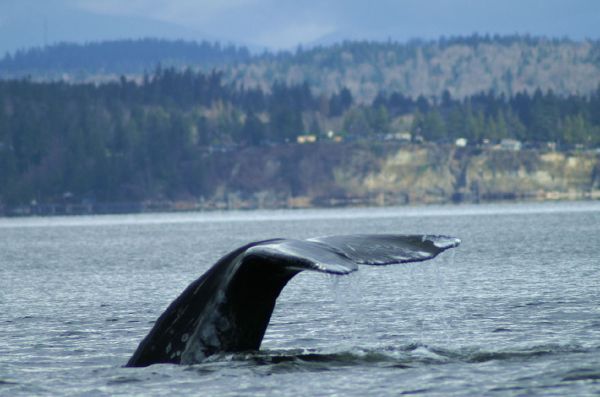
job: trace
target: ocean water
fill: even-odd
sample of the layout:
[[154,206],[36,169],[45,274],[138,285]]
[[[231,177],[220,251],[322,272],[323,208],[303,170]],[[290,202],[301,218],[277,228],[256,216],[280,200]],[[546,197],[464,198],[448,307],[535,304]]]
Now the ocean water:
[[[0,219],[0,396],[123,395],[322,395],[535,396],[600,395],[600,202],[479,205],[361,209],[309,210]],[[224,254],[247,242],[274,237],[302,238],[347,233],[413,233],[446,234],[462,238],[461,246],[427,262],[383,267],[365,267],[346,277],[305,272],[295,277],[281,293],[260,351],[211,356],[206,362],[192,366],[156,365],[144,368],[122,367],[160,314],[180,292]]]

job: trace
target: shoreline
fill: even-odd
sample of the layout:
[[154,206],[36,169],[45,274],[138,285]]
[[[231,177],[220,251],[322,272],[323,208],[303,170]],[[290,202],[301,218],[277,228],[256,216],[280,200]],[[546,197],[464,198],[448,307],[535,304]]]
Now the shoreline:
[[377,198],[350,198],[346,200],[335,198],[328,200],[321,200],[321,205],[307,205],[308,201],[304,198],[292,198],[278,206],[253,206],[246,202],[238,203],[233,206],[231,202],[215,201],[172,201],[128,203],[64,204],[41,204],[5,209],[0,211],[0,218],[56,217],[67,216],[120,215],[184,213],[204,213],[257,211],[338,209],[353,208],[398,208],[402,207],[411,208],[420,207],[474,205],[505,204],[562,203],[570,202],[579,203],[600,201],[600,190],[595,190],[591,192],[541,192],[535,196],[528,195],[509,197],[495,197],[490,199],[468,200],[443,200],[400,202],[383,202]]
[[0,217],[139,213],[302,208],[369,207],[384,207],[420,204],[473,203],[494,202],[600,200],[600,155],[599,151],[563,152],[531,149],[511,150],[493,147],[457,147],[453,145],[368,142],[336,143],[323,142],[272,147],[252,147],[224,153],[218,152],[208,154],[203,158],[193,181],[177,188],[143,189],[135,197],[129,196],[65,191],[52,197],[32,197],[31,201],[12,205],[0,202]]

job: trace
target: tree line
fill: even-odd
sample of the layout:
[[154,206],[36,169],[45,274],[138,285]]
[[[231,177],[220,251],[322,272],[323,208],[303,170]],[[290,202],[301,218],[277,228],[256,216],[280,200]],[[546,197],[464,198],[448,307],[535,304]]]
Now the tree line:
[[473,34],[466,37],[440,38],[436,40],[413,40],[402,43],[390,40],[384,42],[362,41],[346,41],[327,46],[319,46],[305,49],[300,46],[296,51],[262,55],[247,62],[225,67],[227,80],[252,84],[266,84],[275,79],[296,83],[306,80],[320,92],[329,93],[348,85],[359,102],[370,103],[381,90],[388,90],[401,92],[413,97],[420,95],[440,97],[446,89],[454,96],[462,99],[480,92],[491,90],[497,95],[503,94],[511,96],[523,91],[533,92],[538,87],[544,91],[551,90],[562,96],[573,94],[588,94],[600,84],[600,40],[573,41],[566,39],[553,39],[523,35],[495,36]]
[[590,148],[600,145],[600,86],[593,93],[587,96],[571,95],[567,97],[558,96],[552,91],[542,92],[539,88],[531,94],[524,92],[508,97],[490,92],[473,95],[461,100],[453,99],[447,91],[439,98],[430,103],[423,97],[419,97],[416,101],[396,93],[390,95],[380,94],[373,100],[372,108],[382,108],[393,117],[398,115],[413,114],[412,131],[421,135],[428,141],[446,142],[461,138],[465,138],[474,143],[480,143],[484,140],[494,141],[509,138],[532,143],[554,142],[565,149],[579,144]]
[[483,93],[462,99],[454,98],[447,92],[439,99],[381,92],[370,104],[357,103],[349,89],[344,88],[329,95],[315,94],[308,83],[294,84],[275,83],[267,90],[246,87],[224,82],[222,73],[217,71],[206,73],[158,67],[152,74],[145,74],[140,82],[126,79],[100,84],[70,84],[63,82],[35,82],[28,79],[0,81],[0,205],[12,206],[31,202],[52,202],[71,197],[101,202],[118,201],[139,201],[149,198],[199,197],[210,193],[209,176],[216,171],[206,167],[205,159],[211,152],[234,150],[241,147],[293,143],[299,135],[312,134],[326,140],[330,130],[347,140],[372,140],[405,129],[432,142],[449,142],[458,137],[468,138],[471,143],[511,138],[534,142],[556,141],[559,145],[585,145],[591,147],[600,145],[600,88],[589,95],[561,97],[550,91],[525,92],[509,97]]
[[247,47],[207,42],[178,41],[156,39],[118,40],[83,44],[61,43],[44,47],[25,49],[7,54],[0,61],[0,78],[17,78],[29,76],[37,80],[61,79],[78,82],[114,79],[123,74],[138,77],[147,71],[152,71],[157,64],[182,70],[189,68],[209,72],[213,67],[223,71],[224,81],[269,89],[275,81],[298,84],[308,81],[315,92],[329,94],[340,90],[347,85],[358,102],[370,103],[380,90],[400,91],[412,97],[421,95],[440,97],[445,89],[460,99],[491,89],[496,95],[503,93],[509,96],[527,90],[532,92],[539,86],[544,92],[551,89],[559,95],[588,94],[600,83],[600,40],[584,40],[578,41],[521,35],[473,35],[465,37],[442,37],[436,40],[386,41],[346,41],[326,46],[299,47],[294,51],[252,53]]
[[18,50],[13,53],[7,53],[0,61],[0,75],[7,77],[23,77],[29,75],[39,78],[50,77],[59,77],[63,74],[74,74],[73,78],[85,78],[97,74],[140,74],[152,69],[158,64],[183,68],[189,66],[205,68],[218,67],[228,64],[248,61],[251,57],[249,50],[244,46],[223,45],[218,42],[200,41],[202,42],[145,38],[135,40],[131,39],[113,40],[80,44],[64,42],[44,47],[36,47]]

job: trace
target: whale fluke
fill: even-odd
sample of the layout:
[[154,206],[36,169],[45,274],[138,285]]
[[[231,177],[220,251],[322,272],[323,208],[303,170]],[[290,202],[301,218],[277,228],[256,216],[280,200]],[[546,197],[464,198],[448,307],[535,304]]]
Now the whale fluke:
[[459,245],[460,239],[444,236],[422,235],[346,235],[315,238],[306,240],[274,239],[251,243],[237,249],[223,257],[204,274],[188,286],[179,297],[175,299],[158,319],[150,332],[141,342],[126,365],[131,367],[144,366],[159,363],[191,364],[200,362],[208,356],[218,352],[232,352],[259,349],[278,296],[285,285],[297,273],[306,270],[342,275],[358,270],[358,265],[386,265],[427,260],[433,258],[445,250]]

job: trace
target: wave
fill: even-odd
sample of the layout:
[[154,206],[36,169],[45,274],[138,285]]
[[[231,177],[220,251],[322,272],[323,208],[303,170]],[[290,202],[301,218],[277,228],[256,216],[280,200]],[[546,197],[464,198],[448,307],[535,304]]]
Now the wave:
[[[329,370],[341,367],[354,366],[372,366],[388,368],[409,368],[427,365],[439,365],[455,363],[463,363],[474,364],[495,361],[524,361],[534,360],[540,357],[576,353],[586,353],[600,350],[600,347],[591,349],[576,345],[562,345],[554,344],[540,345],[519,349],[495,350],[489,350],[478,348],[466,348],[452,349],[428,346],[423,344],[408,344],[403,346],[389,346],[372,349],[356,349],[333,352],[325,352],[315,349],[293,350],[264,350],[259,352],[217,355],[209,358],[206,362],[189,367],[200,372],[211,372],[224,365],[233,366],[267,367],[276,371],[292,371]],[[572,378],[579,376],[600,376],[597,372],[581,371],[565,376]]]
[[563,382],[578,381],[587,381],[585,380],[600,381],[600,369],[596,368],[579,368],[570,371],[566,373],[562,380]]

